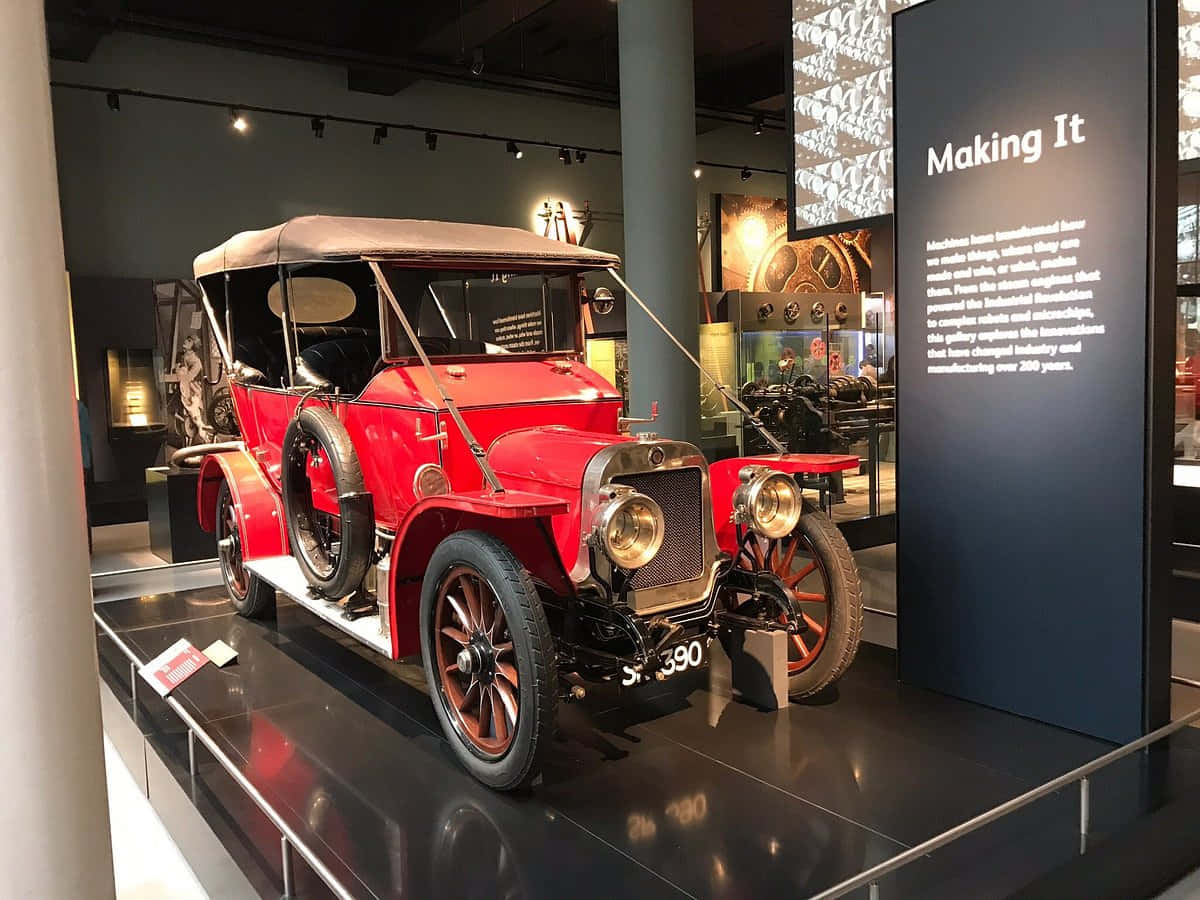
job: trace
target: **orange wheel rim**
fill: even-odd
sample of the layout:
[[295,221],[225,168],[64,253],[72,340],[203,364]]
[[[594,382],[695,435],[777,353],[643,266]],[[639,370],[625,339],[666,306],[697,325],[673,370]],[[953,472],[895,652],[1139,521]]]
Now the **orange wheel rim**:
[[506,753],[513,741],[519,717],[520,687],[511,633],[497,594],[480,574],[468,566],[457,566],[448,571],[439,584],[433,625],[434,656],[444,703],[458,734],[483,755],[497,757]]

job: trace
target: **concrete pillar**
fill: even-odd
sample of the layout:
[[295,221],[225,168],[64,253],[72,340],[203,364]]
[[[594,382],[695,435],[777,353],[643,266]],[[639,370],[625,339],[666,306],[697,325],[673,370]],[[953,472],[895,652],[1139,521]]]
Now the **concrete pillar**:
[[0,863],[4,896],[28,898],[101,898],[114,896],[114,887],[89,574],[79,436],[70,355],[70,341],[42,0],[6,0],[0,39],[0,505],[7,528],[0,547],[1,608],[0,613],[0,770],[6,779],[0,810]]
[[[688,0],[623,0],[618,4],[625,279],[693,354],[698,349],[698,292],[696,250],[695,116],[692,1]],[[697,441],[699,434],[699,373],[637,307],[628,304],[628,325],[632,415],[645,416],[653,400],[660,401],[660,421],[646,428],[667,437]]]

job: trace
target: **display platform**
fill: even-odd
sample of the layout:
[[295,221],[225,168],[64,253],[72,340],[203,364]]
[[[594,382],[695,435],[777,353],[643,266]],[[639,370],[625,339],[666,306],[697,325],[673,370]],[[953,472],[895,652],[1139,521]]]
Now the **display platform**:
[[[528,796],[493,794],[461,770],[441,736],[419,666],[391,663],[282,597],[275,620],[256,622],[236,617],[219,587],[101,603],[99,615],[141,659],[149,659],[183,636],[201,648],[219,637],[238,649],[239,661],[223,670],[207,665],[173,694],[352,894],[364,897],[808,897],[1111,749],[1104,742],[895,682],[895,653],[867,644],[836,690],[816,702],[765,713],[709,689],[707,674],[630,690],[591,686],[586,701],[561,707],[561,729],[541,782]],[[187,729],[144,683],[130,702],[130,666],[111,638],[98,632],[100,671],[121,709],[105,708],[105,727],[126,760],[133,759],[153,803],[165,778],[188,791],[207,822],[262,897],[279,897],[282,880],[279,833],[197,741],[197,780],[189,778]],[[1080,855],[1078,794],[1064,790],[881,880],[879,897],[1004,896]],[[1111,852],[1122,827],[1200,787],[1200,735],[1188,728],[1162,752],[1137,755],[1097,774],[1091,783],[1091,851]],[[323,884],[297,856],[294,895],[305,898],[330,896]]]

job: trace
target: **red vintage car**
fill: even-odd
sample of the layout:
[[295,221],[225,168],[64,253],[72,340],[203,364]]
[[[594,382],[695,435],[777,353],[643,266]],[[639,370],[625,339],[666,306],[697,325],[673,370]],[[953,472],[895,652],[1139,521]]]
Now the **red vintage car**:
[[[830,473],[859,465],[855,457],[785,454],[772,455],[707,462],[696,446],[650,434],[629,435],[620,394],[583,362],[582,306],[601,316],[612,304],[610,282],[646,308],[617,274],[618,257],[509,228],[450,223],[314,216],[235,236],[194,262],[205,307],[229,376],[242,442],[211,448],[200,465],[200,524],[215,531],[224,579],[237,612],[251,617],[271,614],[279,589],[318,617],[393,660],[421,653],[436,712],[458,758],[479,780],[497,789],[530,784],[551,744],[558,701],[581,697],[587,680],[616,681],[628,687],[703,666],[713,637],[755,628],[786,634],[790,695],[811,696],[836,680],[855,657],[863,615],[856,565],[838,529],[802,492]],[[745,414],[736,393],[714,383]]]

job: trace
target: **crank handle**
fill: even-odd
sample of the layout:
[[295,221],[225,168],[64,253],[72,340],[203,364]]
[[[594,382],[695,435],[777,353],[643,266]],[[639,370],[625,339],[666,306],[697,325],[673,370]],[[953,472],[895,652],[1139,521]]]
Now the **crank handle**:
[[426,436],[422,435],[419,420],[416,425],[416,440],[419,442],[437,442],[443,444],[447,444],[449,440],[449,436],[443,427],[433,434]]

